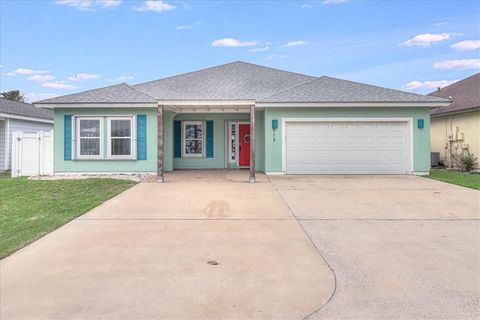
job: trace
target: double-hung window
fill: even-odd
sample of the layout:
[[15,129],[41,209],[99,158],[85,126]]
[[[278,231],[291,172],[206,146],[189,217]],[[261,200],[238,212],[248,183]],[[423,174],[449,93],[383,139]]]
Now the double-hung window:
[[102,148],[103,148],[102,138],[103,134],[103,119],[98,117],[76,117],[76,135],[77,139],[76,150],[76,159],[101,159],[103,156]]
[[182,121],[183,127],[183,147],[182,156],[187,157],[202,157],[204,154],[204,136],[203,131],[204,125],[202,121]]
[[134,122],[132,117],[108,117],[108,159],[134,159],[135,154],[134,141]]

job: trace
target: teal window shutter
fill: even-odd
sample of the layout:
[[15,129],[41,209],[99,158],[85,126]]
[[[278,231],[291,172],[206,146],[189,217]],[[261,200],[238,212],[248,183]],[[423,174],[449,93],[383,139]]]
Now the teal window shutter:
[[138,114],[136,118],[137,118],[137,123],[136,127],[137,133],[137,160],[146,160],[147,158],[147,134],[146,129],[147,131],[147,126],[146,115],[140,114]]
[[212,120],[207,120],[206,123],[206,158],[213,158],[214,156],[214,136],[213,131],[214,129]]
[[181,158],[181,121],[174,121],[174,158]]
[[64,115],[64,160],[72,160],[72,115]]

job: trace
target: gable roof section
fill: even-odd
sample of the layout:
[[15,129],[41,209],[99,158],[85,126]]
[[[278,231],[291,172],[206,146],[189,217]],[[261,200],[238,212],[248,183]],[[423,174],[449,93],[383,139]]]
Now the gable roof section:
[[230,63],[154,81],[134,85],[135,88],[152,96],[160,100],[185,100],[189,101],[210,100],[259,100],[284,90],[315,79],[314,77],[239,61]]
[[77,93],[53,98],[35,102],[35,104],[59,104],[64,103],[68,104],[75,103],[149,103],[156,103],[156,99],[140,91],[125,83],[121,83],[115,85],[81,92]]
[[383,102],[387,103],[392,102],[448,102],[448,100],[386,88],[355,82],[324,76],[313,80],[260,100],[261,103],[320,103],[325,102],[329,103],[350,102],[375,102],[373,103]]
[[445,87],[437,91],[430,93],[429,96],[447,98],[452,96],[452,103],[448,106],[438,108],[432,111],[432,115],[455,112],[462,112],[480,108],[480,72],[469,77]]
[[0,98],[0,113],[2,113],[10,115],[34,118],[45,120],[53,120],[54,115],[53,111],[45,109],[35,107],[34,105],[28,103],[13,101],[2,98]]

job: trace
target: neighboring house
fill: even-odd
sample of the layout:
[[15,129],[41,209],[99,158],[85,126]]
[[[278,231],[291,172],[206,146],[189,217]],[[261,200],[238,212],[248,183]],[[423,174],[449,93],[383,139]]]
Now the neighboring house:
[[49,110],[38,108],[31,104],[8,100],[0,97],[0,171],[10,170],[11,166],[12,153],[12,132],[17,131],[21,131],[29,133],[35,133],[41,131],[49,131],[53,130],[53,112]]
[[474,154],[478,158],[480,155],[480,72],[474,75],[431,93],[430,96],[452,99],[452,103],[448,106],[433,109],[431,113],[431,152],[440,152],[440,160],[446,165],[450,167],[458,166],[458,160],[460,155],[468,153]]
[[54,174],[91,173],[132,173],[141,172],[156,173],[163,180],[163,172],[178,169],[229,168],[250,167],[251,182],[255,179],[255,169],[270,174],[424,174],[430,170],[429,108],[449,105],[448,100],[327,77],[314,77],[242,62],[235,62],[131,86],[125,83],[45,100],[35,104],[55,110]]

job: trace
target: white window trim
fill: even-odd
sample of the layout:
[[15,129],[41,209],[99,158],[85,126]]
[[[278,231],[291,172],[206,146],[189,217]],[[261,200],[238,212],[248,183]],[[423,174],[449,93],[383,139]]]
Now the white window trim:
[[[203,158],[205,154],[205,122],[203,121],[182,121],[182,127],[181,138],[182,144],[181,142],[182,154],[182,158]],[[187,125],[201,125],[202,127],[202,153],[200,154],[186,154],[185,151],[185,126]]]
[[[120,160],[131,160],[136,159],[136,128],[134,118],[133,116],[114,116],[112,117],[107,117],[107,159]],[[111,120],[129,120],[131,124],[131,135],[130,137],[131,141],[130,145],[131,155],[112,155],[111,144],[112,137],[111,136]]]
[[[103,117],[80,116],[75,116],[75,140],[76,142],[75,159],[82,160],[94,160],[103,159],[103,142],[104,138],[103,123]],[[81,155],[80,152],[80,120],[98,120],[100,124],[99,147],[100,155]]]

